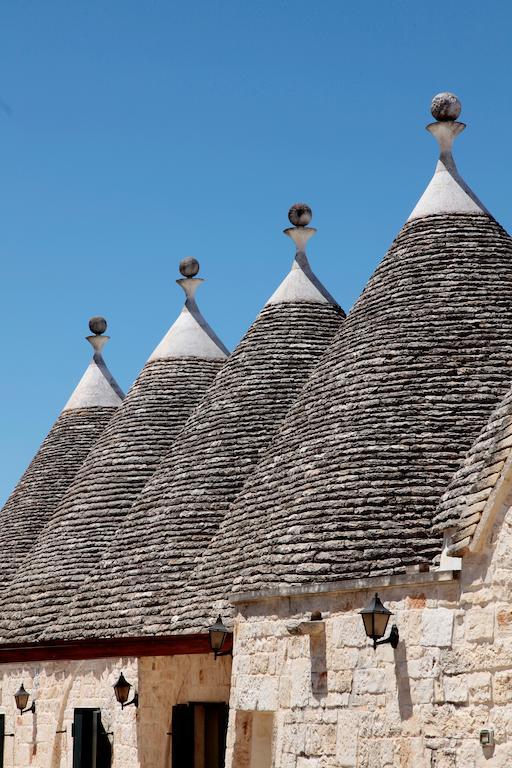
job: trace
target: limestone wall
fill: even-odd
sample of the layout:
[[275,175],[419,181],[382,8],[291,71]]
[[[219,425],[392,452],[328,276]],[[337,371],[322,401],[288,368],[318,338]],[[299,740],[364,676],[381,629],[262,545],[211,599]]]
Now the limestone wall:
[[[394,611],[401,638],[396,652],[387,644],[374,651],[366,638],[358,611],[369,602],[374,589],[288,598],[241,605],[236,630],[227,761],[226,768],[256,768],[249,746],[254,711],[273,714],[271,758],[257,768],[444,768],[512,768],[512,511],[505,506],[500,512],[482,554],[464,557],[460,581],[379,588],[382,601]],[[290,635],[291,620],[305,619],[312,610],[322,610],[325,619],[324,632],[314,636]],[[478,737],[482,728],[494,728],[496,745],[483,748]]]
[[[459,580],[422,574],[406,576],[407,584],[379,585],[379,594],[394,612],[401,637],[396,652],[388,645],[373,650],[366,639],[358,611],[369,602],[378,578],[364,588],[281,598],[241,605],[236,625],[233,669],[229,656],[214,660],[212,654],[185,656],[0,665],[0,712],[6,714],[6,737],[5,768],[71,768],[72,750],[71,726],[75,708],[98,707],[113,747],[113,768],[170,768],[172,705],[189,702],[227,701],[231,690],[226,768],[512,768],[512,510],[508,501],[499,511],[481,553],[465,556]],[[140,707],[121,710],[114,697],[112,686],[122,669],[140,695]],[[36,701],[37,714],[16,715],[13,695],[22,680]],[[325,623],[317,635],[294,634],[297,623],[320,609]],[[482,747],[478,736],[483,728],[494,729],[495,747]]]
[[[75,708],[100,708],[102,721],[113,747],[113,768],[170,768],[170,738],[172,707],[176,703],[220,701],[229,702],[231,658],[225,657],[214,660],[213,654],[131,659],[112,659],[0,665],[0,713],[6,715],[6,734],[15,734],[5,739],[5,768],[71,768],[73,747],[71,732]],[[139,707],[130,706],[122,710],[115,699],[113,688],[121,670],[139,695]],[[22,681],[36,702],[36,713],[16,714],[14,694]]]
[[[5,768],[70,768],[72,764],[73,741],[71,731],[75,708],[100,708],[103,725],[108,733],[113,749],[113,768],[138,768],[137,745],[136,711],[134,706],[122,710],[115,698],[112,687],[122,669],[129,682],[137,686],[137,661],[133,659],[109,659],[105,660],[54,662],[0,665],[0,712],[6,715],[6,734],[15,734],[5,739]],[[15,707],[14,693],[22,681],[31,695],[30,704],[34,698],[37,712],[19,715]]]
[[141,703],[139,715],[139,749],[141,768],[171,768],[171,738],[169,734],[171,730],[172,707],[176,704],[195,702],[229,702],[231,667],[231,657],[219,657],[216,661],[212,653],[163,657],[143,658],[139,660],[139,672]]

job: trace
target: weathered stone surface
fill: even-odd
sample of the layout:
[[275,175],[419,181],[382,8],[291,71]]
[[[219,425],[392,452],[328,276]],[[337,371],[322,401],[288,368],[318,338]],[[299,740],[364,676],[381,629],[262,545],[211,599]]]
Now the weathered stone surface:
[[494,675],[493,685],[494,701],[499,704],[504,704],[512,702],[512,671],[508,670],[506,671],[497,671]]
[[[327,671],[327,689],[315,695],[312,686],[312,674],[316,661],[308,638],[296,638],[282,632],[290,615],[307,616],[317,603],[317,595],[299,595],[274,601],[265,612],[262,603],[251,603],[243,608],[243,621],[237,624],[236,656],[246,660],[242,666],[248,666],[250,655],[271,637],[279,638],[280,652],[287,661],[274,667],[282,695],[275,711],[275,726],[279,734],[273,756],[276,766],[297,765],[298,756],[324,764],[360,768],[367,766],[374,768],[431,768],[437,766],[460,768],[509,767],[512,739],[512,636],[508,631],[511,603],[505,600],[501,584],[505,580],[502,553],[512,546],[512,528],[506,521],[498,530],[486,553],[465,556],[459,582],[423,585],[423,597],[419,605],[413,586],[388,588],[380,597],[392,610],[400,631],[400,644],[395,651],[389,646],[369,647],[361,630],[360,608],[366,603],[367,594],[354,592],[344,594],[342,602],[334,592],[325,604],[325,667]],[[320,732],[326,721],[325,714],[338,714],[334,755],[330,740],[325,750],[307,735],[312,722]],[[494,728],[496,745],[492,754],[483,752],[478,735],[483,727]],[[243,689],[257,688],[257,681],[249,676],[243,679]],[[238,703],[238,679],[234,683],[233,695]],[[495,626],[502,625],[502,635],[496,640]],[[227,768],[240,768],[228,762]],[[286,742],[286,753],[279,751]]]
[[358,723],[358,713],[350,711],[340,711],[338,715],[338,722],[336,748],[336,758],[340,768],[357,768]]
[[[174,629],[173,614],[167,610],[173,596],[180,592],[195,562],[215,533],[232,500],[254,468],[315,363],[343,322],[344,312],[333,304],[300,302],[272,304],[265,307],[220,372],[172,447],[168,445],[165,458],[138,497],[131,495],[131,510],[119,533],[124,545],[120,551],[116,540],[104,552],[98,567],[89,577],[59,622],[46,632],[48,637],[92,637],[110,635],[168,633]],[[208,617],[201,630],[215,619],[217,613]],[[131,601],[125,601],[128,587]]]
[[453,622],[453,611],[445,608],[439,608],[437,609],[425,609],[422,614],[422,630],[421,645],[428,646],[448,647],[452,644]]
[[444,691],[445,700],[450,703],[458,703],[456,704],[466,703],[468,699],[468,691],[467,682],[465,676],[447,676],[445,675],[443,679]]
[[479,704],[480,703],[486,703],[492,700],[491,676],[489,672],[481,672],[477,673],[473,673],[466,676],[466,681],[468,688],[470,702]]
[[[403,571],[408,565],[429,561],[441,548],[441,536],[431,525],[439,500],[489,416],[510,386],[510,361],[512,357],[512,241],[496,222],[484,214],[431,216],[409,222],[402,229],[299,398],[289,412],[272,445],[232,505],[219,530],[192,574],[189,587],[168,612],[182,614],[177,627],[196,630],[219,606],[226,610],[228,593],[261,590]],[[476,492],[488,497],[488,488]]]
[[466,629],[465,635],[468,642],[492,641],[494,634],[494,609],[483,609],[476,607],[466,612],[464,621]]
[[41,532],[31,551],[31,568],[21,572],[10,583],[5,593],[5,606],[0,624],[0,635],[4,640],[33,641],[47,628],[57,637],[61,632],[60,614],[67,611],[71,599],[89,574],[98,570],[99,561],[114,538],[124,517],[138,494],[173,443],[185,421],[221,367],[223,361],[194,358],[170,358],[148,362],[76,474],[48,524]]
[[0,559],[0,590],[4,589],[28,554],[41,531],[52,516],[87,455],[116,411],[115,407],[92,407],[64,410],[59,416],[34,458],[0,512],[0,525],[2,541],[2,555]]
[[512,387],[506,393],[491,415],[467,453],[463,466],[455,474],[440,502],[434,518],[434,526],[435,530],[454,529],[451,538],[450,552],[462,553],[468,545],[485,508],[487,501],[499,480],[512,446]]

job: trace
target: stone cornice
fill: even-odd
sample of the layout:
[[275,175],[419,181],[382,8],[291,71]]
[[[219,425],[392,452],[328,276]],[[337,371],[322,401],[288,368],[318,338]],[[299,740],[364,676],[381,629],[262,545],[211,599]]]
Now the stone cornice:
[[279,598],[325,594],[344,593],[365,590],[369,590],[411,586],[421,586],[431,584],[439,584],[452,583],[459,579],[459,571],[417,571],[404,574],[376,576],[332,582],[292,586],[271,590],[237,593],[233,593],[229,599],[232,604],[251,603]]

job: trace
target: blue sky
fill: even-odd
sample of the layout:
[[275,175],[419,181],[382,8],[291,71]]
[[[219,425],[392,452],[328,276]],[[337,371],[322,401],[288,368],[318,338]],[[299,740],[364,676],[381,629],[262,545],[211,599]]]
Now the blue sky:
[[509,179],[512,171],[510,57],[512,10],[506,2],[383,0],[366,2],[282,0],[177,2],[169,0],[1,0],[0,7],[0,242],[3,367],[0,378],[0,502],[9,494],[88,364],[87,321],[93,313],[107,316],[111,338],[105,356],[116,378],[126,390],[182,306],[181,292],[174,283],[180,258],[194,254],[207,281],[197,296],[205,315],[229,348],[234,346],[290,267],[293,246],[282,234],[289,205],[301,199],[311,204],[318,233],[309,250],[313,268],[346,309],[351,306],[421,194],[434,169],[437,148],[425,130],[432,95],[450,89],[460,96],[468,129],[456,143],[458,169],[500,222],[510,229],[512,213]]

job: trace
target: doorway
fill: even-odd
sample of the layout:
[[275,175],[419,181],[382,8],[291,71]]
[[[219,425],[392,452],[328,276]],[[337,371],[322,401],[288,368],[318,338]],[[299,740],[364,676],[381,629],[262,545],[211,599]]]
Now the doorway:
[[226,737],[228,720],[228,705],[224,703],[212,703],[192,702],[174,706],[172,713],[172,748],[171,753],[172,759],[171,768],[224,768],[225,760]]

